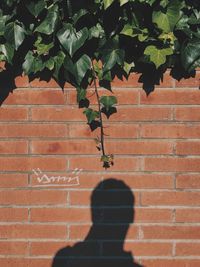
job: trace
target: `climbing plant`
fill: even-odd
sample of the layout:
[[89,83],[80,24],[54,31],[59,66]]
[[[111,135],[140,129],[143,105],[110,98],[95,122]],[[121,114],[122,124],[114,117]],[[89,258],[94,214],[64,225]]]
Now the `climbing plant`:
[[[54,78],[62,87],[66,81],[77,89],[77,101],[92,128],[101,127],[101,136],[96,140],[98,148],[102,151],[101,159],[105,167],[109,167],[113,162],[113,156],[106,153],[104,143],[103,113],[109,118],[116,110],[117,99],[114,95],[108,96],[104,95],[100,97],[98,91],[99,86],[112,91],[110,84],[115,76],[128,79],[131,72],[141,73],[139,81],[143,83],[144,90],[149,94],[159,82],[167,69],[171,69],[171,74],[174,78],[179,79],[195,75],[195,70],[200,64],[200,6],[198,0],[113,0],[18,0],[0,0],[0,61],[5,62],[5,67],[1,68],[0,79],[6,82],[23,73],[31,79],[38,77],[42,79]],[[97,100],[97,109],[92,108],[86,94],[87,87],[93,85]]]

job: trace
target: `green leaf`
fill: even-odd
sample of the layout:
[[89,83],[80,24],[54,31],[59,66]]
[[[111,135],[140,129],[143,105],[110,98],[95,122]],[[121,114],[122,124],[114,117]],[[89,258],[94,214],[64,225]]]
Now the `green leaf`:
[[25,74],[29,75],[32,71],[33,61],[34,63],[34,57],[32,52],[30,51],[29,51],[26,56],[25,59],[25,60],[22,66],[25,73]]
[[153,13],[153,22],[157,24],[158,28],[162,29],[165,33],[167,33],[171,32],[170,24],[169,19],[166,13],[165,15],[164,13],[160,11],[156,12],[158,11],[154,12]]
[[172,1],[170,1],[167,9],[167,14],[169,21],[171,31],[175,30],[174,29],[174,28],[180,19],[182,15],[181,9],[184,7],[184,3],[183,2],[185,1],[174,0]]
[[80,101],[85,99],[86,97],[86,89],[78,87],[76,90],[77,90],[77,101],[79,104]]
[[91,68],[91,60],[86,54],[84,55],[77,61],[75,65],[76,73],[76,79],[79,84],[80,84],[88,70],[92,69]]
[[53,48],[54,45],[53,42],[52,42],[48,44],[45,44],[41,42],[43,41],[41,36],[39,36],[38,39],[34,44],[35,48],[36,47],[38,55],[46,55],[48,54],[50,49]]
[[168,33],[173,31],[176,25],[181,17],[182,13],[181,14],[181,9],[183,6],[182,2],[176,0],[174,1],[170,1],[169,6],[168,4],[167,12],[165,13],[158,11],[153,12],[153,14],[152,21],[157,24],[158,28],[162,29],[165,33]]
[[113,105],[117,104],[117,100],[115,96],[102,96],[100,99],[100,103],[105,107],[106,111],[110,111],[109,110]]
[[167,48],[159,49],[155,46],[152,45],[147,47],[146,48],[144,52],[144,54],[150,56],[150,61],[154,63],[156,67],[157,68],[166,62],[166,56],[171,55],[173,54],[173,50],[171,48]]
[[49,58],[46,62],[45,64],[46,68],[50,69],[48,70],[53,70],[54,68],[54,59],[53,58]]
[[103,0],[104,5],[104,9],[106,9],[116,0]]
[[23,64],[23,69],[25,73],[25,74],[30,75],[28,74],[34,73],[34,74],[38,72],[43,70],[45,67],[45,63],[42,62],[41,58],[36,58],[34,57],[32,52],[30,51],[26,54],[25,60]]
[[34,17],[38,17],[38,15],[42,12],[46,5],[44,0],[39,0],[41,1],[33,2],[33,1],[26,3],[26,6],[29,11]]
[[56,5],[54,5],[50,8],[49,9],[46,17],[42,22],[35,30],[35,32],[39,32],[48,35],[52,34],[55,30],[57,25],[58,17],[58,6]]
[[123,68],[127,75],[129,75],[129,74],[131,70],[135,65],[134,62],[130,63],[124,62],[124,68]]
[[200,40],[198,39],[194,40],[193,40],[184,47],[182,48],[181,55],[181,60],[183,65],[185,69],[186,70],[190,72],[196,68],[196,67],[200,67]]
[[93,122],[91,121],[93,121],[97,118],[99,118],[99,112],[94,110],[90,108],[86,108],[88,109],[85,109],[83,113],[86,115],[87,119],[89,124]]
[[85,27],[79,31],[77,33],[75,30],[72,25],[68,23],[69,24],[65,24],[63,28],[57,33],[57,36],[59,40],[62,45],[66,50],[69,54],[71,56],[73,56],[76,51],[83,46],[85,42],[88,38],[88,29]]
[[109,49],[108,50],[104,50],[102,59],[103,59],[104,64],[103,69],[104,73],[112,69],[115,65],[116,64],[122,65],[124,60],[124,51],[120,49],[114,49],[116,50]]
[[9,44],[4,44],[0,45],[0,51],[3,55],[2,60],[6,60],[8,63],[12,64],[12,60],[14,55],[14,48]]
[[6,39],[9,44],[13,45],[13,47],[17,50],[20,45],[21,45],[24,40],[26,31],[24,31],[26,30],[14,22],[10,22],[10,23],[6,25],[5,29],[5,33],[4,35]]
[[60,69],[64,62],[65,56],[65,54],[61,51],[59,51],[57,56],[54,57],[54,64],[55,68],[54,69],[53,75],[58,81],[59,77],[59,73]]
[[120,6],[121,6],[127,3],[128,2],[130,1],[128,0],[120,0]]

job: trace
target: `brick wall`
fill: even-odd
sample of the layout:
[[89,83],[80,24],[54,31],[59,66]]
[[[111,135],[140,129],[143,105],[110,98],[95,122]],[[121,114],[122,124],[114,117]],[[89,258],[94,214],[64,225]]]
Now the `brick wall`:
[[[75,89],[66,86],[63,93],[54,82],[40,82],[36,80],[29,84],[27,79],[19,77],[16,81],[18,89],[14,90],[4,102],[0,109],[0,266],[11,267],[50,267],[54,256],[62,248],[84,240],[92,226],[90,208],[91,196],[95,187],[101,182],[111,177],[123,181],[135,199],[134,208],[134,222],[130,224],[123,249],[131,252],[135,262],[148,267],[196,267],[200,265],[200,121],[200,111],[199,72],[195,78],[175,82],[167,73],[162,83],[148,98],[137,81],[138,75],[132,76],[128,82],[115,81],[112,88],[119,100],[118,111],[105,123],[107,136],[106,147],[107,151],[115,155],[114,166],[105,171],[99,161],[99,153],[95,146],[94,138],[98,135],[98,131],[91,132],[85,121],[82,110],[77,108]],[[91,104],[96,105],[92,87],[88,94]],[[74,177],[79,176],[79,185],[75,184],[76,180],[69,180],[60,177]],[[38,180],[43,176],[53,179],[50,185],[48,180]],[[122,201],[121,189],[114,190]],[[123,206],[118,214],[123,221]],[[76,168],[82,170],[79,174],[73,172]]]

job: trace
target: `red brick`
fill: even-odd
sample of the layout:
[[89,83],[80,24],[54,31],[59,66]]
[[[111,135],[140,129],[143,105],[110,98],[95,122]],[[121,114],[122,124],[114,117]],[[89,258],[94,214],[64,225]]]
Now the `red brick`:
[[176,212],[176,222],[185,223],[200,223],[200,209],[196,208],[198,209],[184,208],[186,209],[177,209]]
[[138,82],[140,75],[141,74],[137,74],[135,73],[130,75],[128,80],[127,81],[124,77],[121,81],[119,78],[115,77],[115,78],[111,84],[111,87],[122,87],[126,88],[130,87],[132,88],[137,87],[141,87],[142,84]]
[[[85,206],[90,206],[91,202],[91,199],[92,191],[80,190],[82,191],[70,191],[70,205],[76,205],[81,206],[81,205]],[[137,206],[139,203],[139,194],[138,192],[134,192],[135,205]],[[120,197],[120,193],[119,191],[119,195]]]
[[119,141],[113,140],[115,141],[110,141],[106,143],[106,146],[108,153],[119,154],[139,154],[143,155],[148,154],[152,155],[161,154],[172,154],[173,152],[173,143],[167,142],[153,141],[123,141]]
[[200,189],[200,175],[198,174],[178,174],[176,177],[176,187],[182,189]]
[[43,208],[33,209],[32,207],[31,212],[31,221],[34,222],[64,222],[69,223],[73,222],[76,223],[86,222],[90,222],[90,210],[87,208]]
[[142,260],[142,262],[143,266],[150,267],[196,267],[198,266],[200,262],[199,260],[187,259],[147,259],[149,260],[146,259]]
[[50,239],[54,239],[58,238],[61,239],[65,239],[67,234],[66,226],[62,225],[49,225],[41,224],[43,225],[37,224],[39,225],[25,224],[17,224],[13,225],[0,225],[0,238],[3,239],[9,238],[10,239],[43,239],[41,238]]
[[28,209],[26,208],[0,208],[0,221],[3,222],[24,222],[28,221]]
[[189,242],[191,243],[177,243],[176,246],[176,256],[200,256],[200,243],[195,243]]
[[[107,95],[111,96],[113,95],[117,97],[117,101],[119,105],[129,104],[134,105],[134,104],[138,104],[138,97],[139,93],[138,90],[134,89],[130,88],[132,89],[125,89],[127,90],[121,89],[113,89],[113,92],[103,89],[98,89],[99,96]],[[77,94],[75,89],[73,90],[69,90],[67,91],[68,95],[68,103],[71,104],[77,104]],[[96,93],[95,95],[94,89],[88,89],[87,91],[87,95],[86,95],[91,104],[97,104]]]
[[125,122],[142,121],[170,121],[172,118],[172,112],[171,108],[155,107],[120,107],[117,109],[117,113],[115,113],[110,117],[110,121],[121,121]]
[[61,137],[66,137],[68,133],[67,130],[67,126],[63,124],[34,124],[30,123],[32,124],[7,124],[5,125],[1,124],[0,127],[0,137],[7,137],[5,138],[12,137]]
[[51,90],[44,89],[40,90],[30,89],[17,89],[12,92],[14,93],[10,93],[6,100],[5,99],[4,104],[9,105],[32,105],[36,104],[36,105],[40,104],[44,104],[51,105],[51,104],[56,105],[61,105],[65,104],[65,97],[61,89],[59,90],[55,90],[51,89]]
[[172,244],[168,243],[158,243],[152,242],[154,243],[141,242],[137,242],[133,241],[135,242],[125,242],[124,250],[130,252],[135,256],[171,256],[172,254]]
[[[114,177],[117,178],[122,179],[129,187],[133,189],[133,193],[134,191],[134,189],[152,189],[173,188],[174,186],[173,181],[173,177],[169,175],[163,174],[129,174],[126,173],[122,174],[114,174]],[[102,176],[109,178],[110,175],[105,175],[107,176]]]
[[186,79],[182,78],[180,81],[176,81],[175,86],[178,87],[184,87],[188,88],[189,87],[194,88],[198,88],[199,90],[200,82],[200,72],[196,72],[196,73],[195,77],[188,78]]
[[200,142],[194,141],[186,141],[182,142],[177,142],[176,147],[176,154],[179,155],[200,155]]
[[[139,126],[140,125],[134,124],[130,124],[120,123],[116,124],[112,123],[113,124],[108,124],[104,123],[104,131],[107,139],[110,138],[135,138],[138,136]],[[84,124],[77,123],[75,124],[70,124],[69,127],[69,136],[74,138],[78,137],[79,138],[85,137],[90,138],[95,138],[100,135],[100,133],[99,129],[94,130],[96,131],[91,131],[90,127],[88,125]]]
[[[86,237],[90,230],[92,226],[91,224],[90,224],[82,225],[70,225],[70,231],[69,229],[70,236],[70,240],[82,240]],[[138,237],[139,230],[137,226],[133,225],[132,224],[130,228],[129,226],[128,232],[126,238],[129,239],[137,239]]]
[[159,192],[142,192],[141,199],[142,206],[143,205],[161,205],[159,206],[166,205],[173,205],[177,206],[181,205],[182,206],[186,205],[189,206],[199,206],[200,204],[200,192],[161,192],[157,191]]
[[34,80],[30,82],[31,87],[40,88],[60,88],[60,87],[57,82],[53,79],[49,80],[50,81],[41,80],[37,78],[35,79]]
[[200,226],[173,226],[164,226],[157,225],[153,226],[142,226],[142,230],[144,238],[145,239],[168,239],[172,240],[179,239],[197,239],[197,241],[200,237]]
[[64,204],[66,203],[66,199],[67,197],[66,192],[62,191],[51,190],[40,190],[36,191],[30,190],[13,190],[11,191],[1,191],[0,197],[0,201],[1,205],[47,205],[60,204]]
[[157,89],[147,97],[145,92],[141,91],[141,104],[153,105],[158,104],[166,105],[177,104],[188,104],[186,105],[193,104],[200,104],[200,100],[199,96],[200,94],[199,90],[195,89]]
[[67,107],[43,107],[37,108],[39,107],[33,108],[31,109],[32,115],[32,120],[35,121],[85,121],[86,123],[86,117],[83,113],[83,109],[79,109],[79,108],[75,106],[69,106]]
[[15,78],[15,83],[16,87],[20,88],[21,87],[29,87],[29,80],[27,76],[19,76]]
[[200,108],[198,107],[193,107],[189,106],[191,107],[179,107],[175,109],[175,119],[179,121],[191,121],[189,122],[196,121],[200,121]]
[[[70,159],[70,169],[73,170],[76,168],[83,169],[84,171],[89,170],[93,170],[97,171],[99,170],[103,170],[102,165],[103,165],[101,161],[100,162],[100,157],[97,158],[93,157],[75,157]],[[114,158],[114,165],[108,170],[113,171],[135,171],[139,169],[139,165],[140,159],[138,158],[130,157],[116,158],[118,157]]]
[[[174,188],[174,186],[173,177],[169,175],[163,174],[147,174],[125,173],[125,172],[120,174],[118,173],[109,173],[111,172],[99,174],[100,173],[87,173],[81,172],[79,175],[80,184],[77,189],[84,188],[93,189],[101,180],[105,180],[111,177],[114,177],[115,179],[119,179],[125,182],[127,186],[131,188],[133,190],[133,194],[135,189],[167,189]],[[50,175],[57,176],[70,176],[72,172],[71,171],[69,175],[61,173],[55,174],[54,172],[53,174],[49,173],[48,176],[52,176]],[[32,177],[32,183],[36,184],[36,177]]]
[[24,267],[42,267],[51,266],[51,259],[46,259],[28,258],[15,258],[11,257],[13,258],[0,258],[0,266],[12,267],[14,266],[19,267],[17,266]]
[[[53,178],[56,178],[57,176],[58,180],[54,179],[55,183],[52,182],[50,185],[47,183],[45,183],[45,188],[54,188],[54,186],[57,188],[63,188],[63,186],[70,187],[73,185],[73,189],[75,187],[79,189],[84,188],[88,188],[93,189],[101,180],[101,178],[99,174],[89,174],[81,172],[78,174],[79,180],[79,184],[77,184],[77,182],[75,179],[70,181],[70,179],[60,179],[59,181],[59,177],[71,178],[75,178],[77,174],[74,174],[73,171],[69,171],[71,172],[59,173],[60,172],[53,173],[45,172],[49,178],[55,177]],[[39,181],[38,180],[38,176],[34,174],[35,175],[31,175],[31,185],[34,186],[40,187],[41,185]]]
[[15,242],[4,241],[0,241],[0,255],[23,255],[23,256],[27,255],[29,250],[28,243],[29,242],[19,242],[18,241],[17,246]]
[[45,157],[0,157],[0,162],[1,164],[0,171],[32,171],[32,169],[40,168],[41,170],[54,171],[64,171],[66,168],[66,160],[65,158]]
[[53,256],[54,256],[57,251],[64,247],[72,245],[72,242],[53,242],[48,243],[44,241],[45,242],[31,242],[31,253],[30,251],[31,256],[39,256],[43,255],[47,256],[47,255],[52,257]]
[[70,140],[66,141],[32,141],[31,145],[32,147],[32,153],[35,154],[99,154],[99,152],[97,148],[94,140]]
[[28,142],[26,141],[0,141],[0,154],[27,154],[28,152]]
[[85,224],[87,225],[83,224],[85,225],[70,225],[69,232],[70,241],[71,240],[83,240],[87,235],[92,225],[90,224]]
[[200,125],[195,125],[173,124],[145,124],[147,125],[142,125],[141,130],[141,136],[147,138],[199,138],[200,134]]
[[24,187],[28,186],[28,176],[27,174],[11,173],[9,174],[0,174],[0,188],[11,188],[20,187]]
[[1,105],[0,112],[0,121],[26,121],[28,118],[28,109],[24,108],[13,108],[2,106]]
[[170,209],[149,208],[136,208],[135,211],[135,217],[134,221],[137,222],[153,222],[151,223],[160,222],[172,222],[172,210]]
[[146,158],[145,161],[145,165],[144,170],[147,171],[166,171],[170,172],[170,171],[174,172],[183,171],[189,172],[196,171],[200,171],[200,158],[171,158],[167,157],[169,158]]

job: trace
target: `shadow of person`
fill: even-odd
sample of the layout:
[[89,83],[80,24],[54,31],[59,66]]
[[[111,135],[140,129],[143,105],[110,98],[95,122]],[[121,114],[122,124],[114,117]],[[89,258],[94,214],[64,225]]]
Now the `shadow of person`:
[[72,247],[66,247],[59,250],[54,257],[52,267],[142,267],[142,266],[134,262],[131,252],[127,252],[123,250],[124,241],[130,224],[134,221],[134,197],[130,189],[123,181],[111,178],[101,182],[100,182],[94,190],[91,197],[91,207],[93,224],[89,232],[84,241],[76,244]]

